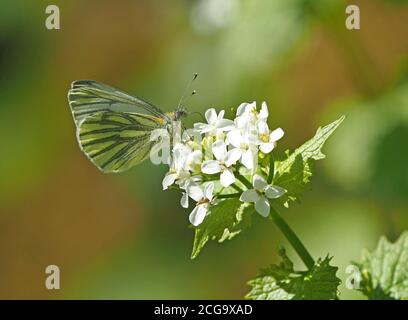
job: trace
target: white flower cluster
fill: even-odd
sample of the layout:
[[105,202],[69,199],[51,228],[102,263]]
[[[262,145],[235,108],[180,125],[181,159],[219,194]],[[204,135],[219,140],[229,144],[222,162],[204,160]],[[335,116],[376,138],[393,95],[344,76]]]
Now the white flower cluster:
[[[215,109],[208,109],[205,113],[206,123],[195,123],[194,129],[185,131],[180,140],[174,144],[171,151],[170,168],[162,183],[164,191],[170,187],[180,189],[183,193],[180,204],[185,208],[189,207],[189,197],[196,203],[189,216],[189,221],[195,226],[201,224],[205,218],[210,207],[225,198],[234,196],[239,197],[241,201],[254,203],[256,211],[264,217],[269,215],[269,202],[267,198],[272,199],[278,198],[286,192],[283,188],[268,184],[262,173],[262,168],[258,168],[258,159],[271,152],[284,134],[281,128],[271,131],[267,125],[268,110],[265,101],[258,112],[255,102],[241,104],[237,109],[235,120],[224,119],[224,110],[217,113]],[[250,189],[251,184],[246,177],[253,181]]]

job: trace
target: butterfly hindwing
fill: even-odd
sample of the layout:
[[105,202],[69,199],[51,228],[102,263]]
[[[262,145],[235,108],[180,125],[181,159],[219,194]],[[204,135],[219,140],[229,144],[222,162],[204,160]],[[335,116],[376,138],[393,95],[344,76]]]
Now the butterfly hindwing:
[[92,162],[103,172],[118,172],[123,171],[143,161],[149,156],[149,152],[155,143],[155,141],[150,141],[151,131],[163,128],[164,120],[151,115],[123,112],[119,113],[113,112],[100,112],[87,117],[79,124],[77,135],[78,141],[83,151]]

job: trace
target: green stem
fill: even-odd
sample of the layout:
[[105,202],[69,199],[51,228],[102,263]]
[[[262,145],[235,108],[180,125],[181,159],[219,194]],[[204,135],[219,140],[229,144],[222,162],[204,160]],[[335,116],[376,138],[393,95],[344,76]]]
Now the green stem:
[[271,184],[274,176],[274,158],[271,152],[269,156],[270,157],[269,162],[269,171],[267,179],[267,183],[270,184]]
[[169,188],[167,189],[172,190],[183,191],[179,186],[175,185],[171,185],[167,187]]
[[253,187],[251,183],[243,176],[237,172],[235,172],[235,177],[243,184],[244,184],[247,189],[253,189]]
[[286,238],[292,246],[304,263],[309,271],[315,264],[314,260],[308,251],[298,237],[281,216],[271,207],[271,213],[270,217]]
[[204,177],[202,181],[202,182],[206,182],[215,181],[219,179],[219,177],[215,177],[209,178]]
[[245,190],[242,190],[239,186],[234,183],[234,184],[231,185],[231,187],[235,189],[237,191],[241,193]]
[[217,195],[216,197],[219,199],[237,198],[239,198],[241,194],[239,193],[234,193],[232,194],[227,194]]

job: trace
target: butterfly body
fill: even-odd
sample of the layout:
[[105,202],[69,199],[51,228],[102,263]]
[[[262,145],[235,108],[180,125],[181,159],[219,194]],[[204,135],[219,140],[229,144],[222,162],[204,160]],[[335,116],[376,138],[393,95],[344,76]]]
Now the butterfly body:
[[157,129],[164,129],[171,134],[174,128],[186,114],[185,109],[178,109],[173,112],[164,113],[157,107],[139,98],[129,95],[111,87],[91,80],[81,80],[73,82],[68,94],[68,99],[77,131],[77,138],[80,148],[91,161],[103,172],[121,172],[145,160],[149,156],[150,151],[157,142],[151,139],[152,132]]

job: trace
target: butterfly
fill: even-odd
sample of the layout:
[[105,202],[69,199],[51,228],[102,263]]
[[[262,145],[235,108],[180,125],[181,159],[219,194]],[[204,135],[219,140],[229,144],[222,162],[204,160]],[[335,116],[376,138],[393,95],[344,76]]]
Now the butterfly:
[[68,93],[68,100],[76,127],[76,135],[80,148],[85,154],[101,171],[106,173],[115,172],[121,172],[140,163],[149,157],[150,151],[158,141],[151,138],[152,131],[165,129],[170,135],[175,127],[181,123],[181,119],[187,115],[187,111],[179,105],[175,111],[165,113],[151,103],[120,91],[107,85],[90,80],[80,80],[73,82]]

